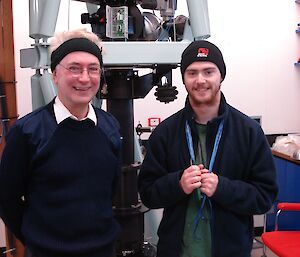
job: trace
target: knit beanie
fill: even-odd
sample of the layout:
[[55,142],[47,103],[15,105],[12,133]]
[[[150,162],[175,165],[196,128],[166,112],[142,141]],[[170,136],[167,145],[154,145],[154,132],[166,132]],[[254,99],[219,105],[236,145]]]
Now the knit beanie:
[[194,41],[183,51],[181,61],[181,68],[182,78],[184,78],[184,73],[187,67],[194,62],[203,61],[208,61],[213,63],[217,66],[220,71],[222,79],[223,80],[224,80],[226,73],[226,67],[223,58],[222,54],[218,47],[211,43],[207,41],[203,40],[198,40],[200,41]]

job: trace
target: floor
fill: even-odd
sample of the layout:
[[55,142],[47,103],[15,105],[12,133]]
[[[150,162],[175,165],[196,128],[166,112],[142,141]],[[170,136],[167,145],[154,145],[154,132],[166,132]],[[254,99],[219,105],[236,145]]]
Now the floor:
[[[252,252],[251,257],[279,257],[273,253],[268,249],[267,248],[264,256],[263,252],[263,248],[261,243],[259,237],[254,243]],[[0,246],[0,257],[1,257],[6,255],[1,254],[2,252],[1,250],[5,251],[5,248],[1,248]]]
[[260,238],[257,238],[257,241],[256,239],[253,245],[253,249],[252,252],[251,257],[279,257],[276,255],[268,249],[265,250],[265,254],[264,256],[263,246],[260,240]]

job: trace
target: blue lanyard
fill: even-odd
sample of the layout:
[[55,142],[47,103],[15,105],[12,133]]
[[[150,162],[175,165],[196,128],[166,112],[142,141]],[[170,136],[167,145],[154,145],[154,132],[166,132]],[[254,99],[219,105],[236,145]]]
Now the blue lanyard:
[[[215,139],[214,146],[212,154],[209,165],[209,169],[210,173],[212,171],[216,156],[220,140],[222,135],[224,123],[224,120],[221,120],[221,121],[218,128],[217,134]],[[192,164],[195,164],[196,162],[195,153],[194,151],[190,127],[187,120],[186,123],[185,130],[187,142]]]
[[[222,134],[223,131],[224,121],[225,120],[221,120],[221,121],[218,128],[217,134],[215,138],[214,146],[212,154],[209,165],[209,172],[212,172],[218,148]],[[194,151],[190,126],[189,126],[187,120],[186,123],[185,130],[187,142],[192,164],[196,164],[195,152]],[[194,221],[195,225],[194,230],[194,237],[196,234],[196,230],[198,226],[199,222],[202,217],[202,214],[207,196],[204,193],[203,195],[200,208]],[[198,200],[200,200],[201,195],[199,187],[197,190]],[[209,199],[208,198],[208,202],[209,204],[211,210],[212,208],[211,203]]]

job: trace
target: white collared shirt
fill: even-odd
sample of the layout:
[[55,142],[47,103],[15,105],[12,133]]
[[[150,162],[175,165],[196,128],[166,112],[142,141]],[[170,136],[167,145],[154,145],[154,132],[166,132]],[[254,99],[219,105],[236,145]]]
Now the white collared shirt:
[[[58,124],[62,122],[64,120],[70,117],[71,118],[75,120],[79,120],[78,118],[71,114],[69,110],[65,107],[58,97],[55,98],[54,108],[54,112],[56,120]],[[90,119],[91,120],[97,125],[97,120],[96,115],[94,109],[91,104],[90,102],[88,108],[88,113],[86,117],[80,120]]]

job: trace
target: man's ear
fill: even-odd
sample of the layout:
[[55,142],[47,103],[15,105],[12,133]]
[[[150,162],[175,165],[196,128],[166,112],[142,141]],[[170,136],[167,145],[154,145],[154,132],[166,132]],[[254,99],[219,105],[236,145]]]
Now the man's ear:
[[54,83],[57,84],[56,81],[57,83],[57,73],[55,69],[52,73],[52,78]]

